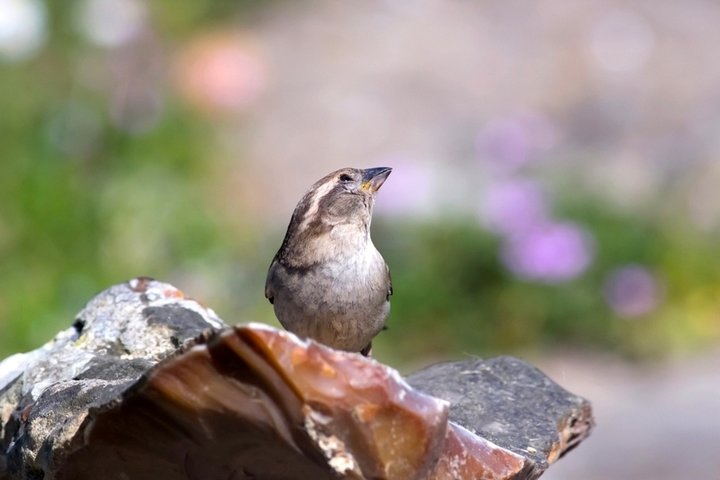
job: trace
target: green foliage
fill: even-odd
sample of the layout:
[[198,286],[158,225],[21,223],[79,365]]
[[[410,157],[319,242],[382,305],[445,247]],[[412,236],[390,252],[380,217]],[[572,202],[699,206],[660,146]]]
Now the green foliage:
[[[69,324],[74,314],[99,289],[137,275],[165,275],[202,255],[221,239],[207,203],[203,202],[207,187],[203,182],[203,126],[179,112],[169,116],[151,132],[141,137],[134,137],[102,123],[99,127],[97,152],[85,158],[58,150],[49,131],[56,101],[41,102],[55,87],[42,83],[48,88],[37,95],[21,96],[6,88],[0,89],[0,100],[8,107],[0,118],[4,159],[0,169],[0,358],[15,351],[33,348],[48,340],[56,330]],[[8,79],[19,86],[12,73]],[[26,70],[25,81],[33,74]]]
[[[257,18],[268,4],[226,1],[182,3],[151,1],[148,6],[152,29],[147,56],[144,44],[117,51],[90,44],[75,27],[75,3],[48,2],[49,42],[35,58],[0,66],[0,356],[37,347],[72,322],[72,317],[97,291],[140,274],[171,281],[212,306],[229,322],[256,320],[276,322],[262,292],[265,270],[284,232],[265,232],[263,203],[273,200],[273,193],[227,208],[226,162],[246,162],[241,152],[228,161],[218,147],[229,129],[234,141],[247,133],[239,120],[229,128],[221,112],[215,117],[180,96],[173,78],[173,65],[195,33],[214,29],[226,33]],[[500,260],[501,240],[482,229],[476,217],[453,217],[415,222],[375,218],[373,238],[392,268],[395,291],[388,331],[379,336],[376,351],[380,357],[407,361],[426,356],[443,357],[459,353],[486,354],[542,347],[570,346],[608,349],[641,358],[710,344],[720,339],[717,293],[720,289],[720,267],[716,256],[717,235],[700,233],[657,208],[644,215],[621,213],[582,192],[570,181],[554,193],[564,198],[554,214],[582,225],[594,237],[595,255],[591,267],[575,280],[553,284],[524,281],[511,274]],[[662,289],[659,305],[646,314],[630,318],[621,316],[610,307],[604,293],[609,276],[616,268],[638,263],[655,275]],[[113,94],[154,88],[163,108],[152,128],[132,130],[113,117]],[[457,152],[473,142],[459,136]],[[253,165],[241,170],[245,173],[267,166]],[[156,67],[148,78],[135,78]],[[288,180],[279,173],[276,186]],[[143,68],[127,71],[137,61]],[[471,174],[477,165],[462,167]]]
[[[712,241],[697,242],[693,253],[686,255],[674,237],[663,234],[662,228],[638,218],[611,212],[605,208],[589,203],[573,212],[596,237],[596,261],[586,274],[568,283],[548,284],[522,281],[509,274],[497,259],[498,241],[469,218],[445,223],[402,225],[376,222],[377,242],[391,266],[395,290],[388,330],[378,340],[378,352],[388,348],[392,357],[407,361],[424,354],[442,358],[459,354],[484,354],[533,349],[540,346],[607,349],[632,357],[662,356],[678,349],[685,350],[720,340],[720,333],[710,293],[720,286],[719,270],[701,259],[712,258]],[[641,263],[652,271],[661,272],[660,279],[665,286],[665,296],[655,311],[639,317],[623,318],[610,308],[603,292],[608,275],[612,270],[628,263]],[[668,292],[669,273],[687,266],[695,260],[695,275],[687,275],[685,284]],[[707,292],[700,299],[698,291]]]

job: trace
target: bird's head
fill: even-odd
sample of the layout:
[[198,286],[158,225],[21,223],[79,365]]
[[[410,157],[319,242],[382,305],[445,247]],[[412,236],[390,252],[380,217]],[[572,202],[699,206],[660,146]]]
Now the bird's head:
[[369,224],[375,195],[392,171],[390,167],[378,167],[366,169],[345,168],[332,172],[314,184],[298,205],[303,217],[303,224],[319,220],[326,224],[360,223],[365,225]]
[[[336,248],[353,249],[369,240],[369,232],[375,195],[390,174],[392,169],[387,166],[367,169],[343,168],[327,175],[313,185],[306,193],[295,208],[284,240],[278,255],[281,263],[302,265],[315,263],[334,253]],[[330,238],[331,231],[335,237]]]

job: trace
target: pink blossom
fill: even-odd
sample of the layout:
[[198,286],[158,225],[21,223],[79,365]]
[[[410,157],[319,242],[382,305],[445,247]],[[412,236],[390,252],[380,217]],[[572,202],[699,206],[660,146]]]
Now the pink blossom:
[[592,262],[594,254],[593,244],[589,233],[574,223],[566,222],[564,223],[548,223],[523,233],[512,236],[505,241],[502,252],[501,257],[506,266],[517,276],[524,279],[552,283],[557,283],[571,280],[582,274]]

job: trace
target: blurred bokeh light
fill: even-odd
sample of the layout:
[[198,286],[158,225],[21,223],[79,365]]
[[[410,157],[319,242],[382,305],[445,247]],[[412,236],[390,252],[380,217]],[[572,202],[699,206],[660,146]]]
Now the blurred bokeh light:
[[[264,275],[297,201],[310,183],[341,166],[391,166],[394,172],[378,195],[372,238],[391,266],[395,290],[389,329],[378,338],[374,352],[379,359],[407,369],[438,359],[511,352],[536,358],[582,352],[584,360],[601,369],[607,355],[624,365],[660,365],[715,352],[720,342],[720,135],[720,61],[713,47],[720,41],[720,6],[710,0],[683,2],[544,1],[464,2],[219,1],[174,3],[155,0],[0,0],[0,356],[36,347],[71,322],[74,314],[97,291],[133,276],[148,275],[169,281],[213,307],[229,322],[276,321],[263,295]],[[633,477],[587,473],[584,479]]]
[[20,61],[32,56],[43,46],[46,38],[46,11],[44,3],[40,0],[5,0],[0,11],[0,58],[6,61]]

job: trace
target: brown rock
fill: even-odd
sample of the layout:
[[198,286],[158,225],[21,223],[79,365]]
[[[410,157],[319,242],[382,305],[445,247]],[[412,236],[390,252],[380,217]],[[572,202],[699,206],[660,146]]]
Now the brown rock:
[[[169,479],[429,479],[531,479],[541,475],[546,466],[585,437],[593,423],[587,402],[561,389],[536,369],[511,357],[436,365],[410,377],[413,389],[393,369],[357,354],[341,352],[256,323],[228,329],[214,314],[170,286],[144,278],[110,288],[91,301],[73,326],[41,349],[0,362],[0,480]],[[452,403],[448,422],[448,403],[421,391],[444,397]]]
[[123,472],[129,478],[218,478],[371,478],[410,479],[427,477],[441,451],[447,422],[447,403],[411,390],[392,370],[358,355],[335,351],[314,343],[305,344],[289,334],[255,324],[223,331],[157,366],[146,378],[125,395],[122,402],[90,413],[75,437],[74,450],[58,473],[58,479],[98,478],[105,471]]

